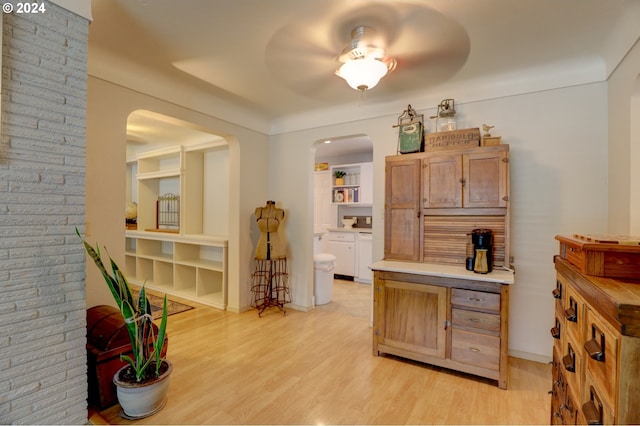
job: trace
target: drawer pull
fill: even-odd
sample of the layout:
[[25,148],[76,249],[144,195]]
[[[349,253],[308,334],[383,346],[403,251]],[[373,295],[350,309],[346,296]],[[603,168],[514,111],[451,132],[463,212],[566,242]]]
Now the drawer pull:
[[565,310],[565,318],[569,321],[573,322],[577,322],[577,315],[575,309],[572,307],[571,307]]
[[596,395],[595,395],[593,387],[590,387],[590,401],[589,401],[582,405],[582,410],[588,425],[599,425],[603,424],[603,409],[602,404]]
[[568,354],[563,357],[562,359],[563,365],[566,371],[573,373],[575,373],[575,353],[572,348],[570,344],[568,346]]
[[476,323],[480,323],[482,322],[481,319],[477,318],[468,318],[468,321],[471,322]]
[[556,317],[555,323],[555,327],[554,327],[550,330],[552,337],[556,339],[560,339],[561,334],[561,325],[557,318]]
[[475,297],[467,297],[467,300],[475,302],[484,302],[484,299]]
[[478,353],[482,351],[481,350],[477,348],[473,347],[469,347],[469,351]]
[[[605,362],[605,335],[599,331],[595,325],[592,325],[592,339],[584,343],[584,347],[587,352],[591,358],[597,361],[601,362]],[[599,342],[598,339],[598,333],[599,335]]]
[[561,299],[562,297],[562,284],[558,279],[556,282],[556,290],[555,288],[552,292],[554,298],[557,299]]
[[568,321],[572,322],[576,322],[578,321],[577,314],[577,304],[576,300],[572,297],[570,297],[569,300],[569,308],[565,310],[565,317]]

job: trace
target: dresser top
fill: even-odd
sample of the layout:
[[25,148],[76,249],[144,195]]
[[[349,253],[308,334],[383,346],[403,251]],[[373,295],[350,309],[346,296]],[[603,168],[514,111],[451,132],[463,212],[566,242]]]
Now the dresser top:
[[576,267],[556,255],[555,260],[556,270],[571,280],[576,289],[589,305],[604,317],[623,335],[640,337],[640,280],[633,280],[601,277],[582,274]]

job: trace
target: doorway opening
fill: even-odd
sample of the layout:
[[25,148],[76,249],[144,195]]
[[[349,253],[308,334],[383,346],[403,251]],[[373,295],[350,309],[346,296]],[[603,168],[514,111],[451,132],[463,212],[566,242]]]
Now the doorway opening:
[[[368,267],[372,262],[372,247],[373,179],[373,144],[371,138],[366,135],[352,135],[317,141],[313,146],[315,166],[313,171],[314,229],[314,256],[318,254],[333,254],[336,258],[333,286],[333,297],[331,302],[316,306],[321,309],[341,310],[354,317],[371,318],[371,290],[372,274]],[[337,176],[343,173],[342,180]]]

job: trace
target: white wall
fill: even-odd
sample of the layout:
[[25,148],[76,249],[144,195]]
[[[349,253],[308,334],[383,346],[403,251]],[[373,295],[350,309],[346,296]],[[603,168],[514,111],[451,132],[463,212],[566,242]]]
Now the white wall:
[[[607,160],[606,83],[600,83],[460,104],[456,103],[461,127],[478,127],[485,123],[495,125],[492,134],[501,136],[511,149],[512,253],[515,257],[516,283],[511,291],[510,334],[510,353],[529,358],[545,360],[550,358],[552,345],[549,329],[553,326],[553,302],[551,292],[555,285],[553,257],[558,248],[554,235],[578,232],[605,232],[607,219]],[[396,122],[398,111],[389,111],[389,116],[271,136],[269,149],[270,193],[289,212],[286,227],[289,243],[291,282],[294,304],[304,308],[311,307],[313,274],[312,249],[313,216],[312,195],[313,143],[320,139],[358,133],[372,137],[374,149],[374,198],[373,217],[374,259],[381,259],[383,252],[384,156],[396,154],[397,130],[391,127]],[[418,112],[433,116],[434,110]]]
[[[228,212],[229,262],[228,270],[229,292],[229,310],[240,311],[248,308],[250,301],[249,288],[254,246],[257,239],[257,228],[253,214],[255,207],[262,204],[267,197],[267,139],[265,135],[194,110],[176,105],[90,76],[88,80],[87,117],[86,209],[87,235],[90,241],[97,241],[108,248],[111,255],[117,262],[124,263],[124,228],[122,221],[125,209],[126,163],[126,125],[129,114],[133,111],[142,109],[160,113],[199,126],[204,130],[222,137],[229,143],[228,158],[229,177],[228,188],[229,207]],[[87,268],[87,306],[113,303],[111,296],[95,268]]]
[[612,233],[640,235],[640,43],[637,42],[609,79],[608,92],[608,110],[609,176],[609,211],[608,232]]

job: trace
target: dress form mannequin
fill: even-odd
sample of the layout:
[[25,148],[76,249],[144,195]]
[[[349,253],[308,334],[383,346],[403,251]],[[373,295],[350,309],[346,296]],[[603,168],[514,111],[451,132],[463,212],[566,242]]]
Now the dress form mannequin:
[[287,259],[285,252],[285,245],[278,230],[284,218],[284,210],[275,207],[275,201],[267,201],[265,206],[256,208],[255,213],[257,223],[261,233],[256,249],[254,263],[254,271],[252,275],[252,285],[253,301],[251,306],[257,307],[259,317],[264,310],[271,306],[277,306],[286,316],[285,304],[291,302],[288,285]]
[[257,223],[261,233],[256,249],[255,258],[262,260],[268,260],[285,258],[285,254],[284,245],[281,240],[279,234],[278,229],[284,217],[284,210],[275,207],[275,201],[267,201],[265,206],[256,208],[255,213]]

